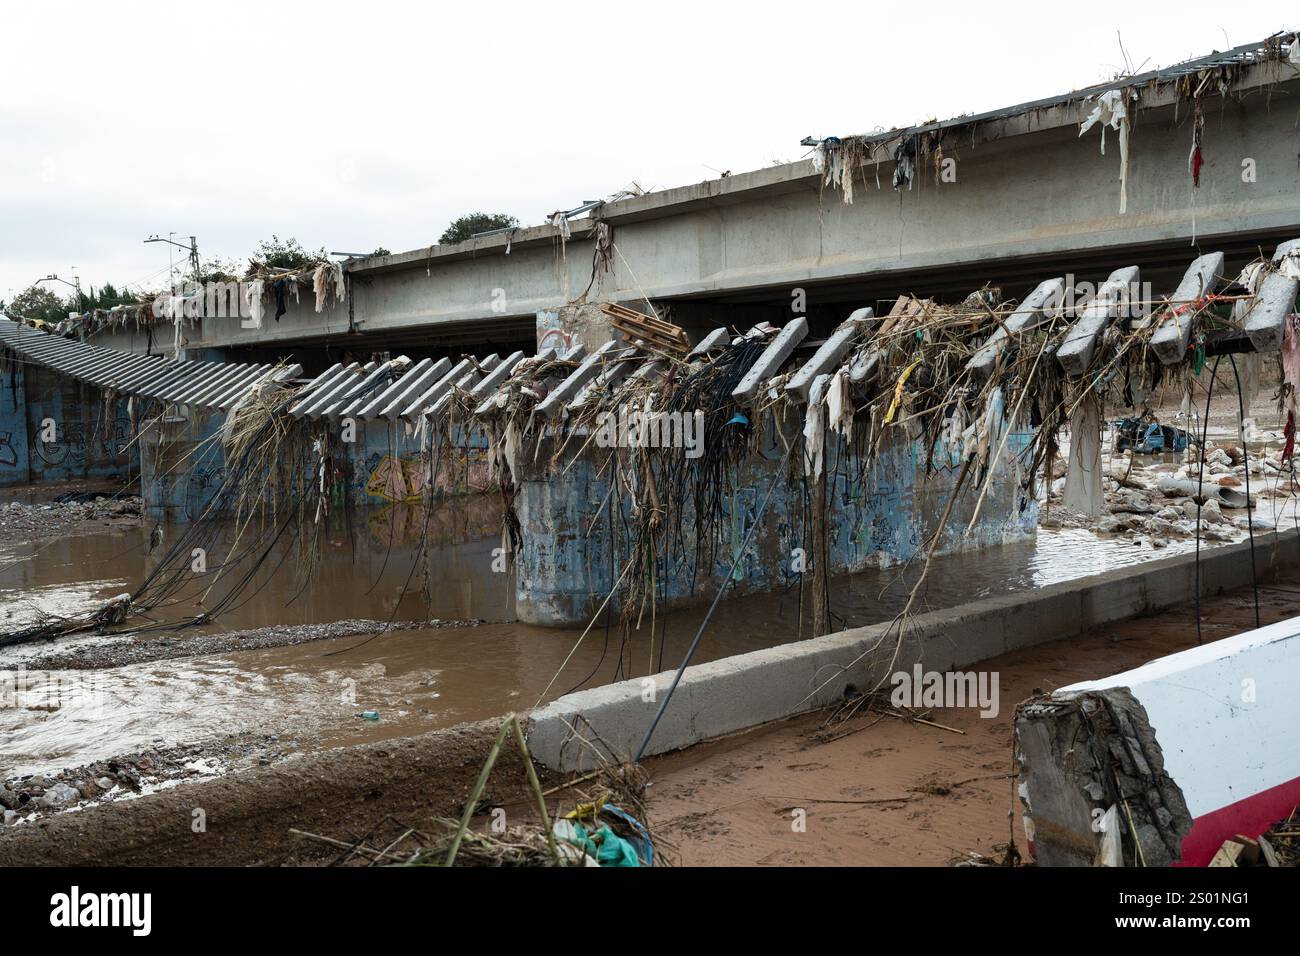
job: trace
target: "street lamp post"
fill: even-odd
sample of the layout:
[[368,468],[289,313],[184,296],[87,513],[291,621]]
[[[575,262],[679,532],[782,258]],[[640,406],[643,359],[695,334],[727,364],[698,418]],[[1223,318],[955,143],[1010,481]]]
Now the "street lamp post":
[[[80,312],[84,313],[85,309],[85,303],[83,294],[81,290],[79,277],[74,272],[73,277],[74,281],[70,282],[53,273],[39,280],[35,284],[42,282],[55,281],[60,282],[71,287],[75,290],[77,307]],[[85,329],[83,324],[79,331],[81,341],[85,341]]]

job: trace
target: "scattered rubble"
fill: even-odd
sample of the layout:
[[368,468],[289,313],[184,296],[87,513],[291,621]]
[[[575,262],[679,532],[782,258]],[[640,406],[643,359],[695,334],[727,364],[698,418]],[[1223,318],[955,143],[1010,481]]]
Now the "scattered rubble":
[[[1128,452],[1114,455],[1103,468],[1104,514],[1096,518],[1065,508],[1062,504],[1065,484],[1064,462],[1057,462],[1047,506],[1043,510],[1039,525],[1046,528],[1090,528],[1100,535],[1133,537],[1135,543],[1159,549],[1174,541],[1196,537],[1199,501],[1200,538],[1204,542],[1230,542],[1242,539],[1251,531],[1274,531],[1282,507],[1293,509],[1297,488],[1291,465],[1283,460],[1281,447],[1265,447],[1246,456],[1238,446],[1219,447],[1212,440],[1208,444],[1202,476],[1199,449],[1193,446],[1175,461]],[[1271,517],[1258,512],[1264,503],[1272,504]],[[1248,502],[1246,490],[1248,476],[1250,489]]]
[[74,492],[44,503],[31,503],[15,500],[0,504],[0,535],[9,540],[29,540],[52,536],[65,536],[90,524],[132,526],[138,525],[143,503],[139,496],[118,496]]
[[96,644],[83,644],[72,649],[53,652],[24,662],[28,670],[92,670],[181,658],[297,645],[320,640],[375,634],[386,631],[476,627],[488,622],[479,619],[467,620],[432,619],[425,621],[402,621],[386,622],[368,619],[348,619],[323,624],[279,625],[214,634],[167,635],[110,640]]
[[266,765],[296,752],[297,742],[283,740],[277,735],[248,735],[235,736],[201,745],[188,745],[149,749],[47,774],[38,773],[10,779],[0,783],[0,807],[5,825],[20,825],[47,814],[80,809],[95,804],[132,797],[170,787],[185,781],[216,777],[244,766]]

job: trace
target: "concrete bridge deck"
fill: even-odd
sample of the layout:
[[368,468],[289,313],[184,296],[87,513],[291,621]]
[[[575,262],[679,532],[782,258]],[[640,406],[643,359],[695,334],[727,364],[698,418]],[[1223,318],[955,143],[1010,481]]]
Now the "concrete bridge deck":
[[[1261,53],[1256,44],[1122,81],[1131,100],[1126,212],[1120,212],[1121,162],[1118,131],[1110,128],[1104,156],[1099,129],[1078,132],[1106,85],[991,113],[860,138],[873,159],[856,169],[852,204],[806,160],[602,204],[588,218],[569,221],[567,241],[553,224],[346,263],[348,300],[316,312],[306,296],[278,321],[252,330],[231,319],[205,320],[186,334],[190,348],[285,348],[325,342],[371,341],[385,347],[518,343],[532,338],[538,313],[559,309],[588,291],[589,300],[676,302],[679,323],[696,317],[704,328],[732,322],[718,310],[754,305],[788,308],[793,288],[804,288],[812,303],[870,302],[906,293],[944,298],[988,281],[1019,298],[1039,280],[1045,263],[1095,281],[1122,265],[1135,264],[1156,284],[1177,279],[1195,246],[1219,249],[1236,267],[1300,229],[1300,179],[1294,129],[1300,70],[1281,52]],[[934,164],[918,166],[909,187],[892,190],[895,145],[922,136],[952,162],[950,182]],[[1194,188],[1187,160],[1198,106],[1203,118],[1204,167]],[[145,335],[122,333],[119,347],[143,351]]]

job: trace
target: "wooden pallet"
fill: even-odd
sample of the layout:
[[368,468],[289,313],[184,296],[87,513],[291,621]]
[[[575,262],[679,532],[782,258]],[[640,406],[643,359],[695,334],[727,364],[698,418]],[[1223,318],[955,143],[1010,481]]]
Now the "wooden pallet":
[[601,310],[611,317],[613,328],[620,333],[630,345],[642,341],[651,350],[663,352],[675,357],[684,357],[690,350],[690,344],[682,328],[674,324],[614,303],[602,303]]

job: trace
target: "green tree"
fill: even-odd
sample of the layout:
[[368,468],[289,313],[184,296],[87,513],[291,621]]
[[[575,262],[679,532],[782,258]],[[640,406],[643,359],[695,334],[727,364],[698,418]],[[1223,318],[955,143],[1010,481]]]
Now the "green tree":
[[239,262],[218,257],[211,257],[201,263],[198,281],[202,283],[217,282],[238,282]]
[[119,291],[110,283],[106,283],[97,290],[92,286],[85,296],[85,309],[108,309],[118,305],[134,304],[139,301],[137,297],[124,289]]
[[294,238],[290,237],[283,241],[273,234],[270,240],[262,240],[254,254],[250,259],[250,273],[257,271],[259,267],[268,268],[298,269],[327,258],[327,253],[323,247],[315,253],[309,252]]
[[78,311],[70,300],[65,300],[52,291],[40,285],[33,285],[19,294],[5,307],[5,311],[13,317],[23,319],[38,319],[50,322],[56,322],[66,318],[69,312]]
[[519,225],[518,218],[505,214],[491,214],[476,212],[459,217],[450,224],[439,239],[440,244],[449,244],[463,242],[475,234],[494,230],[514,228]]

